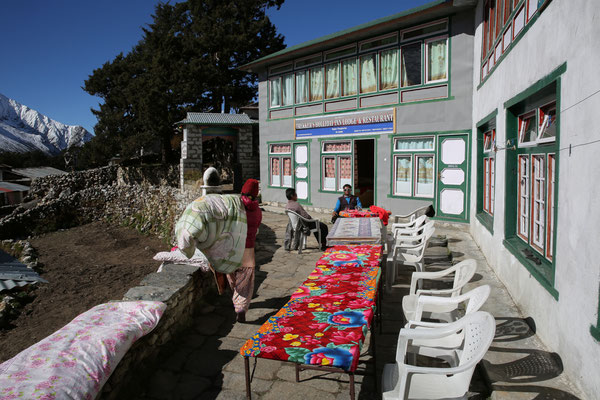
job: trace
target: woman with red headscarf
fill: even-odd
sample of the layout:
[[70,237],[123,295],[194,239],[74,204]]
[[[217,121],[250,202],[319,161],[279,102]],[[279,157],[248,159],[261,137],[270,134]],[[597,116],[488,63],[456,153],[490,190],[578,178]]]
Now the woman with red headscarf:
[[237,322],[245,322],[245,315],[248,310],[254,287],[255,265],[255,254],[254,249],[257,231],[262,219],[262,213],[257,200],[259,189],[259,182],[254,179],[248,179],[242,188],[241,199],[246,211],[247,223],[247,232],[245,248],[242,259],[242,267],[232,273],[227,275],[227,279],[233,292],[233,302],[237,317]]

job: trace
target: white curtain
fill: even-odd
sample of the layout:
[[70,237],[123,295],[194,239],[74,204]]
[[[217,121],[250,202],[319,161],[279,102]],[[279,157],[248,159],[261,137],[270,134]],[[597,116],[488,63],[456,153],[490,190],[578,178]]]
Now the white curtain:
[[410,139],[400,139],[396,141],[396,145],[395,150],[423,150],[429,149],[433,150],[433,138],[412,138]]
[[272,79],[270,81],[270,106],[273,107],[280,106],[281,104],[281,81],[279,77],[278,78]]
[[357,91],[357,64],[356,59],[353,59],[342,62],[342,86],[343,96],[356,95]]
[[411,156],[404,157],[396,157],[396,181],[395,194],[411,195],[411,180],[412,175]]
[[283,77],[283,106],[294,105],[294,75],[290,74]]
[[374,54],[362,57],[361,56],[360,87],[360,93],[366,93],[376,91],[377,87],[376,74],[376,62],[375,55]]
[[323,99],[323,71],[321,67],[310,70],[310,101],[318,101]]
[[396,88],[398,87],[398,53],[396,49],[395,49],[382,52],[380,58],[380,75],[381,73],[380,82],[380,90],[384,90]]
[[340,92],[339,71],[340,70],[339,63],[334,64],[326,65],[326,99],[332,98],[339,97]]
[[308,98],[307,93],[307,72],[303,71],[296,73],[296,103],[303,103],[307,102]]
[[441,39],[443,40],[428,42],[428,80],[431,81],[446,79],[447,75],[446,70],[446,39]]

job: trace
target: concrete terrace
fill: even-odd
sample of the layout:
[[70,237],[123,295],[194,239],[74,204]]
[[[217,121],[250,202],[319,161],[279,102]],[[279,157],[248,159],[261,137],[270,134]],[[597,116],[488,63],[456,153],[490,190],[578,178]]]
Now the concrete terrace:
[[[238,349],[268,318],[279,310],[313,269],[321,253],[312,237],[308,241],[309,248],[301,254],[285,251],[282,245],[288,220],[281,209],[266,206],[257,241],[257,265],[255,293],[247,318],[247,323],[236,323],[230,297],[226,295],[215,298],[213,302],[204,306],[191,328],[176,337],[161,352],[161,363],[152,376],[148,376],[146,389],[137,396],[137,400],[182,399],[245,399],[244,363]],[[582,398],[563,374],[559,355],[547,351],[535,334],[535,323],[521,314],[502,284],[491,270],[479,249],[467,231],[459,227],[438,222],[435,235],[426,253],[426,263],[432,268],[446,266],[466,258],[475,258],[478,263],[478,270],[471,287],[488,283],[492,288],[492,293],[484,308],[496,317],[497,327],[496,338],[484,360],[476,371],[471,386],[470,399],[575,399]],[[301,382],[295,382],[294,364],[269,360],[250,358],[253,399],[268,400],[349,399],[349,378],[346,374],[301,371]],[[384,298],[382,331],[376,329],[376,367],[370,353],[371,341],[370,334],[365,344],[355,378],[356,399],[377,399],[381,396],[375,388],[374,367],[379,380],[384,363],[394,362],[397,335],[402,323],[401,299],[408,289],[410,270],[403,270],[400,280]],[[330,215],[312,213],[313,217],[329,222]]]

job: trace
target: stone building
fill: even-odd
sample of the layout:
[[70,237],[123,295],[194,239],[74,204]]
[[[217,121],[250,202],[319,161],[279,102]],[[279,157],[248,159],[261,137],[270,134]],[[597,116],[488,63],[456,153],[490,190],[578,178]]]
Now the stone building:
[[181,144],[180,177],[180,186],[183,190],[186,184],[193,183],[200,179],[204,170],[209,166],[213,166],[218,169],[224,182],[233,182],[234,189],[240,189],[246,179],[259,177],[258,126],[258,121],[252,119],[246,114],[202,113],[189,112],[186,119],[176,123],[183,128],[183,140]]

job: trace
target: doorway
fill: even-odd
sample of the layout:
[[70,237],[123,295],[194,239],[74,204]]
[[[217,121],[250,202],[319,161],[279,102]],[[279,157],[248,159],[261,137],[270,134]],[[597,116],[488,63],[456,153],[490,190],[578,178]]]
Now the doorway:
[[375,203],[375,139],[362,139],[354,141],[354,194],[359,196],[363,208],[367,208]]

